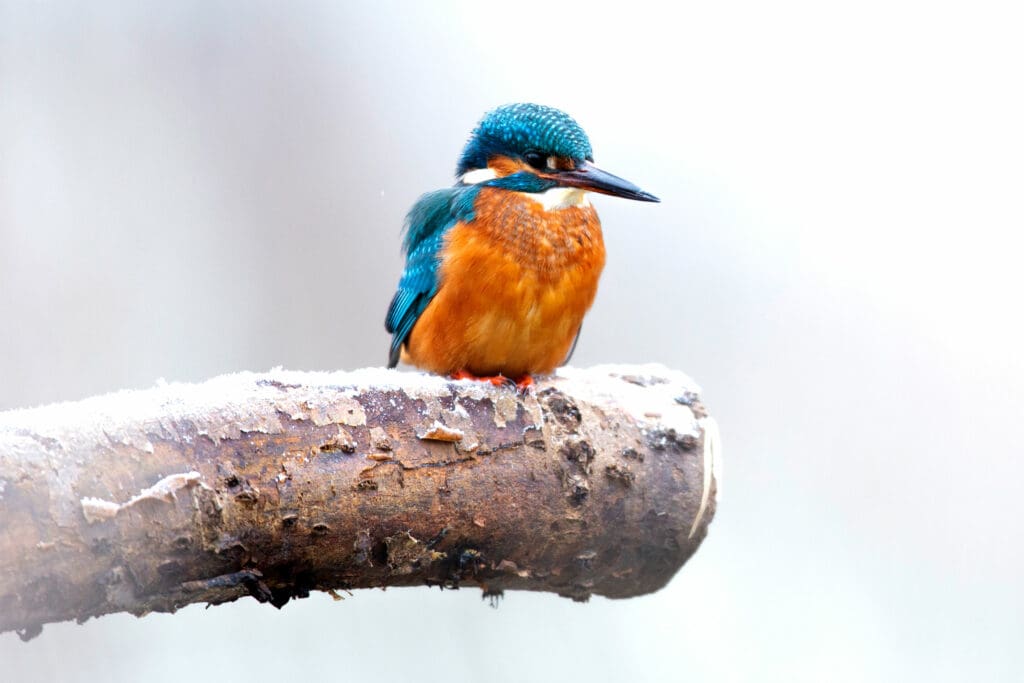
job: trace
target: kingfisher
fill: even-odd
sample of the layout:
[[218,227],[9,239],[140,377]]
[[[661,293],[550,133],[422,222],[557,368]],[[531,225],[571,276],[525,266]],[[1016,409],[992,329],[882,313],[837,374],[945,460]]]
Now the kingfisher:
[[590,140],[575,120],[556,108],[526,102],[501,106],[485,114],[472,133],[457,163],[455,186],[424,194],[407,215],[403,248],[407,262],[386,315],[385,328],[392,335],[388,367],[395,367],[400,360],[454,379],[479,379],[498,385],[514,384],[523,391],[533,383],[533,375],[548,374],[569,360],[578,340],[584,316],[594,300],[606,256],[600,221],[586,194],[594,192],[645,202],[659,202],[658,198],[594,165]]

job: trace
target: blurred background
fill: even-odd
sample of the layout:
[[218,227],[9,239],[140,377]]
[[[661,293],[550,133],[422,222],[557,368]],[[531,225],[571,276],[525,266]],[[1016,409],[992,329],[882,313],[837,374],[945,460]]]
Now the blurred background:
[[595,197],[605,228],[609,263],[573,363],[660,362],[692,374],[721,426],[727,458],[723,492],[708,541],[666,589],[645,598],[580,605],[549,595],[509,594],[495,611],[475,591],[367,590],[338,603],[321,594],[276,610],[247,600],[220,608],[52,625],[30,643],[0,634],[1,678],[12,681],[349,680],[907,681],[1022,680],[1024,525],[1022,255],[1024,156],[1021,22],[1012,3],[699,3],[688,5],[516,3],[0,2],[0,410],[242,370],[345,369],[384,364],[388,340],[381,323],[402,264],[399,246],[403,215],[420,193],[450,184],[461,145],[483,112],[503,102],[534,101],[564,108],[589,132],[598,164],[663,198],[658,206]]

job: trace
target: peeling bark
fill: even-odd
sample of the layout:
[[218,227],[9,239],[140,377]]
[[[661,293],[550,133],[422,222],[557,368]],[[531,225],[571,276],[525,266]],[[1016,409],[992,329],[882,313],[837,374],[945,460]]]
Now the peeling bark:
[[45,623],[119,612],[171,611],[194,602],[223,603],[248,595],[277,606],[313,591],[415,585],[481,586],[488,596],[508,589],[549,591],[581,601],[593,594],[622,598],[651,592],[663,587],[703,540],[715,506],[717,431],[690,379],[660,366],[607,366],[583,370],[564,368],[523,397],[504,387],[382,370],[335,373],[273,372],[225,376],[197,385],[171,385],[33,409],[0,413],[0,631],[16,629],[28,639]]

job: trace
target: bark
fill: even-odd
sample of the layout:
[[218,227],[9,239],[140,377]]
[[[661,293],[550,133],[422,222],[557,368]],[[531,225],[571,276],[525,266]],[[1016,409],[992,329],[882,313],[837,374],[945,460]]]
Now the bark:
[[549,591],[581,601],[594,594],[623,599],[663,587],[703,540],[715,506],[717,431],[690,379],[659,366],[608,366],[582,370],[565,368],[523,396],[508,388],[393,371],[366,370],[349,373],[273,372],[225,376],[197,385],[174,384],[34,409],[0,413],[0,631],[16,629],[28,639],[45,623],[119,612],[173,611],[192,602],[223,603],[248,595],[278,606],[312,591],[412,585],[480,586],[493,597],[508,589]]

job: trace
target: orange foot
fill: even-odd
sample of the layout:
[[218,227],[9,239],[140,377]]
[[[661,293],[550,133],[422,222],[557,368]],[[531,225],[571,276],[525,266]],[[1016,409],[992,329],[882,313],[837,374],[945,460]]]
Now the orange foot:
[[463,380],[467,379],[471,380],[488,382],[495,386],[502,386],[515,387],[520,393],[526,393],[533,384],[533,379],[531,375],[525,374],[515,379],[504,376],[500,374],[493,376],[477,376],[465,370],[458,370],[450,375],[451,379],[458,380]]
[[533,385],[534,381],[532,376],[528,374],[524,374],[515,380],[515,382],[517,389],[520,393],[526,394]]

